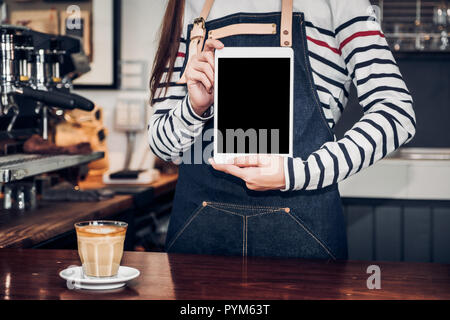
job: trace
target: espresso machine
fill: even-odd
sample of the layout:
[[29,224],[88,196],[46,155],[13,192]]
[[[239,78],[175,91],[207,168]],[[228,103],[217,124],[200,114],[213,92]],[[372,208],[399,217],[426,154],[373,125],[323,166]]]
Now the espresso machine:
[[0,25],[0,185],[3,191],[3,209],[9,209],[13,207],[23,209],[36,206],[36,188],[33,178],[46,173],[83,165],[103,157],[103,153],[95,151],[91,154],[69,155],[48,155],[23,153],[24,142],[33,135],[39,134],[44,140],[51,139],[51,120],[64,114],[65,110],[79,109],[89,111],[94,110],[94,103],[83,97],[71,92],[74,80],[90,70],[89,61],[83,50],[80,39],[68,36],[59,36],[37,32],[24,27]]

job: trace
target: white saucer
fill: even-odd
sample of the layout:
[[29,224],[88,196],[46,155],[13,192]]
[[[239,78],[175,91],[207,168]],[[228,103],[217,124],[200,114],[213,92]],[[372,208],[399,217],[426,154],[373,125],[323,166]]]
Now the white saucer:
[[116,289],[125,286],[127,282],[138,277],[140,274],[139,270],[129,267],[124,266],[120,266],[118,272],[117,276],[112,277],[98,278],[88,277],[84,275],[83,271],[81,266],[72,266],[64,270],[59,273],[60,277],[67,281],[67,285],[69,289],[77,289],[100,290],[105,290]]

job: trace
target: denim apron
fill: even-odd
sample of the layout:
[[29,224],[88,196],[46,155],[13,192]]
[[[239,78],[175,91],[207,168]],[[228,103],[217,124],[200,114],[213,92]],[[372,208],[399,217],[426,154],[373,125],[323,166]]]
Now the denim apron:
[[[344,219],[337,184],[319,190],[282,192],[277,190],[261,192],[248,190],[243,180],[216,170],[201,160],[202,164],[180,164],[179,175],[166,241],[166,252],[202,254],[327,259],[347,259],[347,246]],[[294,52],[294,157],[305,159],[325,143],[334,140],[334,135],[326,122],[313,81],[308,54],[304,16],[302,12],[294,12],[292,19],[292,48]],[[269,23],[278,26],[275,34],[235,34],[220,39],[226,47],[261,47],[280,46],[280,34],[281,12],[270,13],[239,13],[205,22],[206,32],[234,24],[249,23]],[[194,160],[194,150],[204,150],[212,141],[203,142],[200,136],[188,152]],[[213,129],[213,118],[204,125],[203,132]],[[193,25],[188,25],[188,36]]]

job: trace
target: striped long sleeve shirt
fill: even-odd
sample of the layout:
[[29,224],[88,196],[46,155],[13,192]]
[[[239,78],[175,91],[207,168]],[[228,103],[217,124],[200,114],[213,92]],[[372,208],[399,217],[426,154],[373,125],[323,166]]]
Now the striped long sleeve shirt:
[[[416,124],[412,98],[402,78],[400,71],[390,50],[380,26],[371,15],[373,10],[368,0],[293,0],[294,12],[304,12],[307,37],[308,53],[315,85],[327,123],[332,130],[344,111],[347,104],[351,82],[355,85],[360,104],[364,111],[363,117],[338,141],[328,142],[305,159],[297,158],[285,158],[285,168],[286,190],[308,190],[319,189],[341,181],[380,160],[403,144],[411,140],[415,133]],[[149,122],[149,141],[152,151],[161,158],[167,161],[175,159],[187,151],[201,134],[203,126],[213,115],[213,109],[208,115],[198,116],[191,107],[186,85],[176,85],[185,58],[187,25],[198,15],[203,5],[204,0],[186,0],[183,32],[172,78],[163,77],[162,86],[169,81],[169,88],[165,94],[154,100],[154,113]],[[281,0],[216,0],[207,20],[211,20],[239,12],[272,12],[281,10]]]

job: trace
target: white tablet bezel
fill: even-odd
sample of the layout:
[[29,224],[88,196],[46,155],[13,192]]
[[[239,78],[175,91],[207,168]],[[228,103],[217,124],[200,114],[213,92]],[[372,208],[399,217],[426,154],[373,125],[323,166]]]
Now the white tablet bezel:
[[219,111],[218,104],[218,90],[219,86],[218,77],[218,58],[268,58],[272,57],[277,58],[290,58],[290,95],[289,99],[290,103],[289,110],[289,154],[270,154],[288,157],[292,157],[293,153],[293,100],[294,64],[294,54],[292,48],[288,47],[226,47],[215,51],[215,61],[214,106],[214,161],[217,163],[230,163],[235,157],[249,156],[253,156],[256,154],[226,153],[217,153],[217,136]]

